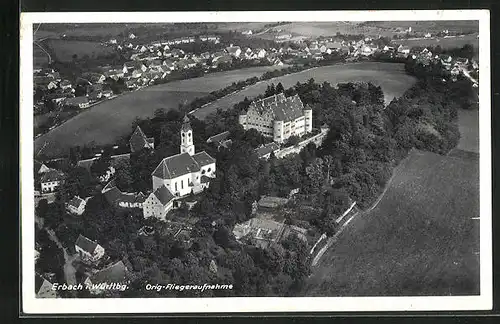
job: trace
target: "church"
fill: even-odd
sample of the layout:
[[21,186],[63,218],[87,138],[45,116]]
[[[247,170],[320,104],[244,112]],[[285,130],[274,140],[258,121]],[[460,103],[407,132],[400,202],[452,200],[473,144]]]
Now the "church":
[[288,138],[295,135],[300,137],[306,134],[312,132],[312,109],[309,105],[304,106],[299,96],[297,95],[286,97],[282,92],[251,103],[247,112],[239,115],[239,122],[245,130],[251,129],[255,129],[265,136],[272,137],[274,142],[281,143],[287,142]]
[[202,191],[209,186],[210,179],[216,177],[216,160],[204,151],[195,154],[195,147],[193,141],[193,131],[190,124],[189,118],[185,115],[181,129],[181,138],[180,153],[163,159],[152,173],[153,191],[143,203],[143,213],[145,218],[154,217],[165,220],[167,214],[174,206],[175,201],[190,194],[196,194]]

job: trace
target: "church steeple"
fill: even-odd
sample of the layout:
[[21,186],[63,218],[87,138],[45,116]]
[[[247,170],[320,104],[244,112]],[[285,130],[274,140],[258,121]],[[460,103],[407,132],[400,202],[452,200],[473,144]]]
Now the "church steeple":
[[185,114],[183,121],[183,123],[181,129],[181,139],[180,152],[183,153],[187,153],[191,155],[195,155],[195,149],[193,141],[193,130],[192,130],[189,118]]

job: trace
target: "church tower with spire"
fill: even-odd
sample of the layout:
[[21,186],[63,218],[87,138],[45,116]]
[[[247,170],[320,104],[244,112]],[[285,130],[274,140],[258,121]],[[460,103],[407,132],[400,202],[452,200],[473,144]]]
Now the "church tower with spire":
[[181,138],[180,153],[187,153],[191,156],[195,154],[195,149],[193,141],[193,131],[191,127],[189,118],[185,115],[181,129]]

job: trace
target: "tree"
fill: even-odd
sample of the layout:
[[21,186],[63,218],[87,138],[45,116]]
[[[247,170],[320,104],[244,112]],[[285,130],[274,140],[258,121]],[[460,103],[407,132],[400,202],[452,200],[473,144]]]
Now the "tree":
[[313,192],[319,190],[324,181],[324,170],[323,172],[324,163],[322,159],[320,158],[315,158],[306,168],[306,173],[310,180],[311,186]]
[[282,93],[284,92],[284,88],[281,82],[279,82],[276,87],[275,89],[275,93],[277,94]]

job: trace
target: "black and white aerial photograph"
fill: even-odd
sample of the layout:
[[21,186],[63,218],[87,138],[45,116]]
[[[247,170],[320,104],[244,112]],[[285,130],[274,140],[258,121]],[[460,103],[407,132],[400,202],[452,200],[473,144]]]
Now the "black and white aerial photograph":
[[480,133],[490,137],[489,124],[479,124],[480,116],[489,116],[489,101],[480,106],[480,65],[480,47],[479,18],[442,19],[372,20],[368,12],[364,21],[300,21],[275,14],[276,21],[259,21],[259,16],[251,13],[246,21],[161,21],[119,22],[66,20],[59,22],[33,22],[29,27],[29,53],[25,53],[29,74],[24,96],[29,105],[22,108],[33,138],[24,138],[30,154],[20,173],[32,180],[22,187],[32,205],[21,217],[31,220],[22,232],[31,246],[23,245],[23,262],[31,270],[29,292],[35,300],[85,299],[84,304],[93,300],[147,298],[146,304],[164,298],[208,301],[214,297],[274,297],[284,304],[292,297],[479,297],[482,293],[481,222],[492,215],[480,213]]

